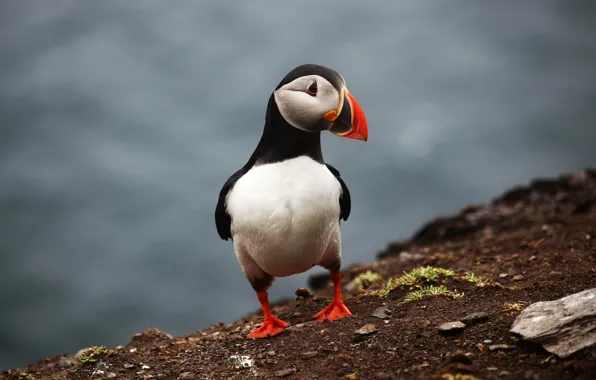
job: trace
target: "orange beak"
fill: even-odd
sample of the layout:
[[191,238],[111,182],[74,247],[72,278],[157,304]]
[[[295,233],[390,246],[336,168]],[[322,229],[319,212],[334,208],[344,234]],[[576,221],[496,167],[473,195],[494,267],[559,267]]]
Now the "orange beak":
[[341,92],[341,98],[339,108],[339,112],[334,110],[324,116],[325,119],[332,121],[332,125],[329,131],[340,137],[355,139],[363,141],[367,141],[368,137],[368,130],[366,118],[360,105],[344,86]]

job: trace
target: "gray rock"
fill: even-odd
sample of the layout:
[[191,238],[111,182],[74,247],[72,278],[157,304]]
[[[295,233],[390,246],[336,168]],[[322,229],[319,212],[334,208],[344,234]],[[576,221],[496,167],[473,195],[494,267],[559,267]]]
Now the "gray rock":
[[460,322],[461,322],[468,326],[471,325],[482,322],[487,321],[489,318],[489,314],[485,312],[477,312],[468,315],[461,319]]
[[290,368],[286,369],[278,371],[275,372],[275,376],[281,378],[289,376],[295,373],[297,371],[293,368]]
[[372,314],[372,316],[382,319],[390,318],[389,317],[388,313],[389,315],[391,313],[386,306],[381,306],[374,310],[374,311]]
[[107,378],[112,379],[117,377],[117,376],[114,372],[110,372],[107,374]]
[[575,352],[596,343],[596,288],[593,288],[567,296],[558,300],[545,302],[538,302],[530,305],[516,318],[510,332],[519,335],[525,340],[542,344],[546,350],[562,358],[566,358]]
[[178,376],[178,380],[190,380],[195,379],[195,376],[190,372],[183,372]]
[[373,324],[367,324],[355,331],[356,334],[363,335],[369,335],[374,333],[377,332],[376,326]]
[[525,277],[523,275],[519,274],[517,276],[516,274],[513,278],[514,281],[520,281],[525,279]]
[[316,351],[307,351],[309,352],[305,352],[301,353],[301,357],[306,360],[311,359],[317,356],[318,354],[318,352]]
[[124,368],[126,369],[130,369],[135,367],[135,365],[131,363],[124,363]]
[[458,332],[464,329],[465,329],[466,325],[463,323],[459,321],[453,321],[455,322],[450,322],[444,323],[438,326],[438,329],[440,333],[444,333],[445,334]]
[[490,351],[507,351],[512,350],[516,348],[516,346],[504,344],[497,344],[495,345],[490,345],[489,348]]

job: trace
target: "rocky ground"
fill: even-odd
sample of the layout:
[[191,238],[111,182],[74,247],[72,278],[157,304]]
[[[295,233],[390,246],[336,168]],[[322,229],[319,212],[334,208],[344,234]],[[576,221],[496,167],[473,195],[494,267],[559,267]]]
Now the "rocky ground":
[[293,325],[284,333],[269,340],[245,340],[244,336],[262,321],[259,313],[249,315],[231,325],[216,324],[209,328],[183,337],[172,337],[156,329],[134,335],[126,346],[113,348],[96,347],[79,352],[78,359],[73,356],[58,356],[43,360],[23,370],[12,370],[0,375],[0,379],[238,379],[261,378],[320,379],[596,379],[596,346],[591,346],[563,359],[549,353],[541,345],[527,343],[509,332],[516,317],[531,303],[555,299],[596,286],[596,171],[585,170],[573,175],[536,181],[509,191],[486,205],[464,207],[458,215],[438,218],[425,225],[410,240],[392,243],[371,264],[351,266],[343,271],[345,301],[355,316],[338,321],[318,323],[309,319],[328,303],[333,290],[326,276],[312,277],[309,284],[314,295],[302,290],[295,299],[278,302],[273,309],[276,315]]

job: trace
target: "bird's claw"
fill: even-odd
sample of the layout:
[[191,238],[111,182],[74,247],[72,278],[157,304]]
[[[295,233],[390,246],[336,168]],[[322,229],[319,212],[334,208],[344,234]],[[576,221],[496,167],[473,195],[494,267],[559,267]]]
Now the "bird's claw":
[[338,301],[334,300],[326,307],[320,312],[313,316],[318,322],[322,322],[326,320],[337,320],[352,315],[352,314],[343,302],[344,301]]
[[270,319],[265,319],[260,327],[254,330],[245,337],[248,339],[258,339],[272,337],[281,333],[285,331],[285,328],[291,324],[274,317],[268,318]]

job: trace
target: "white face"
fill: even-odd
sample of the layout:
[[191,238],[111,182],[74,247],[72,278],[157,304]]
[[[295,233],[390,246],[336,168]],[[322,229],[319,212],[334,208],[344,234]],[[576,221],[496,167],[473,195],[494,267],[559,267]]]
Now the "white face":
[[329,81],[322,77],[317,75],[309,75],[300,77],[289,83],[284,85],[274,92],[274,97],[282,117],[291,125],[296,128],[306,131],[313,132],[313,127],[320,122],[324,115],[329,112],[338,108],[340,100],[340,94]]

